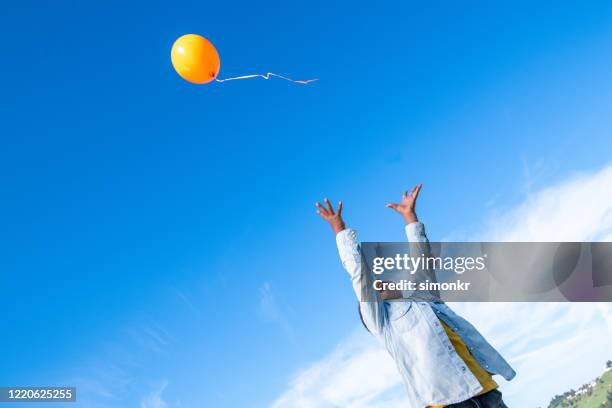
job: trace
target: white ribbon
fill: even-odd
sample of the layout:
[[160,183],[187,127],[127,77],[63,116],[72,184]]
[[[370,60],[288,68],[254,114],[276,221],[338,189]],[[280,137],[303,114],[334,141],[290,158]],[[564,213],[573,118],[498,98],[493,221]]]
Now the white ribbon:
[[269,72],[265,74],[257,74],[247,75],[229,78],[221,79],[216,79],[217,82],[222,82],[236,80],[247,79],[251,78],[260,77],[267,80],[271,77],[275,77],[292,82],[302,84],[307,84],[318,80],[318,78],[305,80],[295,80],[291,78],[286,77],[273,73]]

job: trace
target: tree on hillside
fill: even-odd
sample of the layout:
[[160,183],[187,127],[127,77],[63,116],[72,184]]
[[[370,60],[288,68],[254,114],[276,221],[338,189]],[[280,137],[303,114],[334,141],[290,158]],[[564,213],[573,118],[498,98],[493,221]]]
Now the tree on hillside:
[[548,408],[552,408],[561,404],[561,402],[565,400],[565,399],[563,396],[559,395],[555,395],[552,399],[548,406]]
[[606,401],[603,402],[601,406],[603,408],[612,408],[612,389],[609,389],[607,393],[607,397]]
[[606,368],[612,368],[612,361],[610,360],[609,359],[606,363]]

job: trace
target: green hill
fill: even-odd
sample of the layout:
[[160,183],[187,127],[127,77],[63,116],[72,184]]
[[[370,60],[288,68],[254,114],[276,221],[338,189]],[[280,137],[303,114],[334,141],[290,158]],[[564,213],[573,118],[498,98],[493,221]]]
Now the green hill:
[[547,408],[612,408],[612,363],[608,361],[606,371],[600,377],[596,378],[593,382],[583,385],[576,390],[570,390],[562,395],[558,395],[554,397]]

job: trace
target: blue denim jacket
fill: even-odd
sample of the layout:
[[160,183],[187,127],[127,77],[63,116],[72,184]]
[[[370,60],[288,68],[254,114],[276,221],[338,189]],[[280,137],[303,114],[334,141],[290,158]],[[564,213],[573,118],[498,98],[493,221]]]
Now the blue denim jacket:
[[[419,408],[452,404],[467,400],[480,392],[483,388],[455,350],[439,320],[443,321],[459,335],[479,364],[490,373],[502,375],[505,379],[510,380],[515,376],[515,372],[503,358],[468,321],[458,315],[444,303],[435,303],[412,301],[380,301],[376,302],[360,302],[360,310],[364,323],[372,334],[383,344],[394,360],[405,385],[411,407]],[[347,228],[336,236],[339,253],[344,267],[350,275],[355,293],[360,297],[362,282],[360,249],[356,231]],[[428,243],[423,224],[417,221],[406,226],[406,233],[409,242]]]

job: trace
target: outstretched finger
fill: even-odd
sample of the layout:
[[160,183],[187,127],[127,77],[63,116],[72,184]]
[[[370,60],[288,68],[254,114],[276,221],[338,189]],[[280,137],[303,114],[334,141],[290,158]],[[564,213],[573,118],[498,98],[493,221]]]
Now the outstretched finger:
[[326,198],[324,200],[328,210],[331,215],[334,215],[334,211],[332,206],[331,205],[330,201]]
[[400,205],[393,203],[390,203],[386,204],[386,207],[389,208],[394,209],[392,210],[398,211],[398,206]]
[[317,213],[324,217],[329,215],[328,211],[318,202],[315,203],[317,204],[315,204],[317,208]]
[[422,183],[419,184],[415,187],[413,191],[414,191],[414,195],[415,199],[417,198],[422,187]]
[[338,216],[341,216],[342,208],[343,208],[342,201],[339,201],[338,203],[337,212]]

